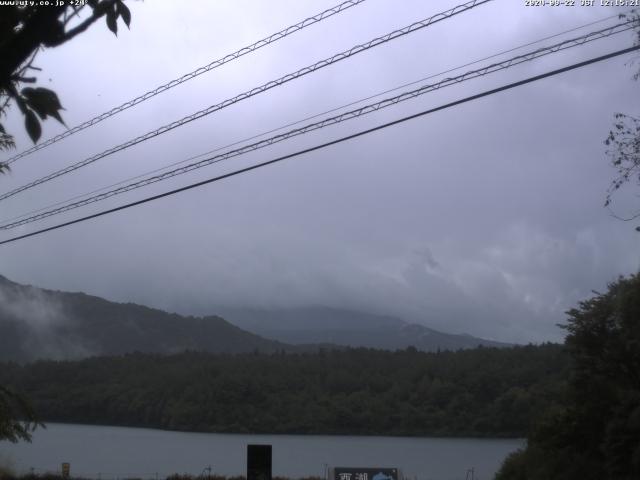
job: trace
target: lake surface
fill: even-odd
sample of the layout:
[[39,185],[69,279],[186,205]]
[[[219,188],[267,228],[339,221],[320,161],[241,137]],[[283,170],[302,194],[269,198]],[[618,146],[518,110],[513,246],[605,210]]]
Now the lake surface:
[[35,472],[59,471],[61,462],[70,462],[72,475],[105,479],[131,477],[155,479],[174,473],[200,474],[210,465],[212,473],[227,475],[246,475],[246,444],[273,444],[273,475],[295,478],[306,476],[324,476],[326,467],[396,467],[401,469],[406,479],[431,480],[444,480],[465,479],[467,470],[473,467],[476,480],[491,480],[507,454],[522,446],[525,441],[516,439],[464,439],[396,437],[330,436],[218,434],[188,433],[148,429],[57,424],[48,424],[46,430],[36,430],[32,444],[0,442],[0,464],[8,464],[18,472],[26,472],[33,468]]

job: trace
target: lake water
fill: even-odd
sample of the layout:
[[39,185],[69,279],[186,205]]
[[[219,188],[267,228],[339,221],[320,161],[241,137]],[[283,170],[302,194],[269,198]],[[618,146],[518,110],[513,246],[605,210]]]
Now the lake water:
[[468,439],[389,437],[213,434],[173,432],[149,429],[58,424],[48,424],[46,430],[39,429],[34,435],[32,444],[11,444],[7,442],[0,443],[0,464],[8,464],[18,472],[26,472],[33,468],[35,472],[59,471],[61,462],[70,462],[72,475],[105,479],[131,477],[156,479],[174,473],[200,474],[210,465],[212,473],[227,475],[246,475],[246,444],[273,444],[273,475],[296,478],[307,476],[324,476],[326,467],[400,467],[406,479],[431,480],[444,480],[465,479],[467,470],[473,467],[476,480],[491,480],[507,454],[524,445],[521,439]]

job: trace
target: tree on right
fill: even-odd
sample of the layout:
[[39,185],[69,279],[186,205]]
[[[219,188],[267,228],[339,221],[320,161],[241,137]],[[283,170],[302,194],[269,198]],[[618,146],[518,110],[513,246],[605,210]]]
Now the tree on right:
[[565,398],[547,410],[537,421],[529,433],[526,447],[509,456],[496,476],[496,480],[575,480],[637,480],[640,476],[640,273],[610,284],[606,293],[594,292],[595,296],[567,312],[569,322],[561,327],[568,331],[564,345],[573,359]]
[[[626,184],[635,181],[640,187],[640,118],[636,115],[619,112],[614,115],[614,123],[604,143],[607,147],[607,154],[617,172],[617,176],[611,183],[607,192],[605,203],[605,207],[609,208],[614,217],[624,221],[632,221],[640,218],[640,208],[630,215],[622,216],[614,213],[611,207],[615,193]],[[636,44],[640,44],[640,13],[634,10],[629,14],[620,15],[621,19],[630,16],[636,26],[637,32]],[[640,69],[632,76],[636,81],[640,79]],[[640,232],[640,225],[635,229]],[[634,62],[639,61],[635,58]]]

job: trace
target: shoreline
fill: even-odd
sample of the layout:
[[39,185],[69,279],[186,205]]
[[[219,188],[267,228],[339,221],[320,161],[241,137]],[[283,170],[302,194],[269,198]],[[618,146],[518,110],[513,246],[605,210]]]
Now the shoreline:
[[20,473],[29,473],[32,467],[39,473],[60,471],[62,462],[70,463],[71,476],[104,480],[111,479],[135,478],[155,480],[156,471],[160,480],[176,472],[197,476],[206,468],[211,466],[211,473],[233,478],[246,473],[247,444],[272,444],[274,476],[296,479],[307,477],[322,477],[326,467],[380,467],[401,469],[406,478],[464,478],[465,470],[474,467],[479,477],[489,479],[498,470],[507,455],[525,446],[524,439],[491,439],[367,436],[207,434],[123,427],[51,423],[48,429],[36,431],[31,444],[8,444],[0,448],[13,471]]
[[[144,430],[154,432],[159,432],[196,435],[244,436],[281,437],[295,436],[310,437],[329,437],[348,438],[346,437],[393,439],[420,439],[447,440],[493,440],[497,441],[504,440],[512,441],[517,440],[525,440],[526,436],[494,436],[450,435],[409,435],[346,433],[316,433],[294,432],[230,432],[169,429],[159,427],[118,424],[86,423],[82,423],[58,421],[49,421],[43,420],[45,428],[49,425],[55,425],[92,428],[90,427]],[[43,428],[40,427],[33,433],[35,434]]]

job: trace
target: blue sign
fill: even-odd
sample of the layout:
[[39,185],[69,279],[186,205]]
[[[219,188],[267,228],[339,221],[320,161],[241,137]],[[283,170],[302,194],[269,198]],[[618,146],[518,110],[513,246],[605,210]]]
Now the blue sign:
[[398,469],[394,468],[371,468],[335,467],[333,470],[333,480],[400,480],[398,476]]

